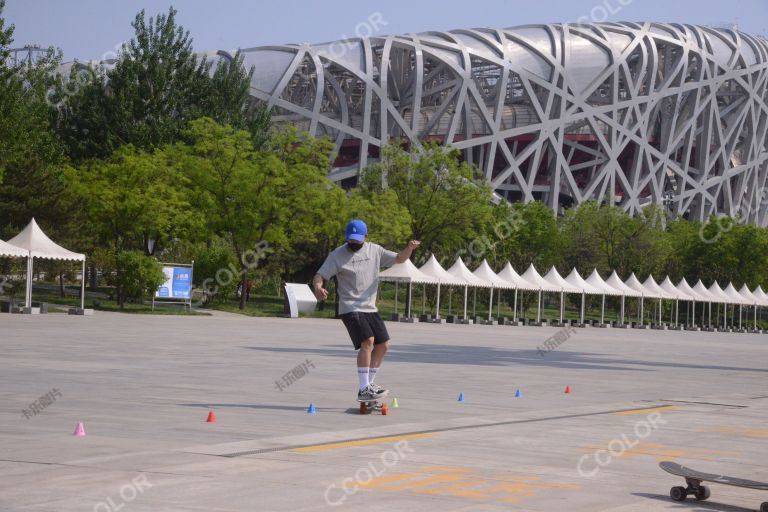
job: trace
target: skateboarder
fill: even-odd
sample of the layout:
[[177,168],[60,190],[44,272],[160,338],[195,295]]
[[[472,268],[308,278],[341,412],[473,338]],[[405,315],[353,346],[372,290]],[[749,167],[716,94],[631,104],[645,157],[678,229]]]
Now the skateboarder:
[[376,244],[367,242],[367,226],[362,220],[354,219],[346,226],[346,243],[332,251],[314,277],[313,284],[314,291],[319,301],[327,300],[328,292],[324,287],[324,281],[336,275],[338,284],[339,304],[339,314],[358,353],[357,360],[359,387],[358,400],[374,400],[387,394],[387,390],[375,384],[374,380],[388,348],[389,336],[383,321],[378,312],[376,302],[380,268],[407,261],[421,242],[414,240],[410,241],[406,247],[398,253],[387,250]]

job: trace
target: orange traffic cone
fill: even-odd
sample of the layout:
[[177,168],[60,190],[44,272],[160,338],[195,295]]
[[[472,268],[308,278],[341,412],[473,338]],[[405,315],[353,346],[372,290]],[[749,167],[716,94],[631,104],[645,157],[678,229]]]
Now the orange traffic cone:
[[571,392],[570,386],[566,386],[565,390],[565,394],[570,394]]
[[213,410],[210,410],[206,421],[209,423],[211,423],[216,422],[216,418],[215,414]]

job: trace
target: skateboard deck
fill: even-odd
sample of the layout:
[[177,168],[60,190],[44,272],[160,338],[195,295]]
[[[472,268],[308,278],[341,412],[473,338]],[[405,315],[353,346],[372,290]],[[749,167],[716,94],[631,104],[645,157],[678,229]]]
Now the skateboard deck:
[[[694,470],[670,461],[663,461],[658,464],[663,470],[671,474],[682,477],[686,480],[687,487],[677,486],[670,489],[670,497],[676,501],[684,501],[688,495],[693,495],[697,500],[702,501],[710,498],[710,491],[708,487],[700,484],[703,482],[709,482],[745,488],[768,491],[768,483],[753,481],[729,476],[706,473]],[[768,502],[763,502],[760,508],[760,512],[768,512]]]
[[376,399],[370,400],[358,399],[361,414],[370,414],[374,412],[378,412],[383,415],[387,415],[389,411],[388,405],[380,399],[387,397],[388,391]]

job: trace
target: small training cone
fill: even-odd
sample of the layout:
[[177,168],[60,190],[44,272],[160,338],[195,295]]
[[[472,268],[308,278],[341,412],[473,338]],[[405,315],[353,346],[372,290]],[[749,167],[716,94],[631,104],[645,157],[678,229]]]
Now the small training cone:
[[307,413],[313,414],[316,413],[316,409],[313,403],[310,403],[310,404],[307,410]]
[[463,393],[460,393],[457,401],[459,402],[463,402],[464,401],[464,397]]
[[216,418],[215,414],[213,410],[210,410],[206,420],[209,424],[210,423],[216,422]]
[[83,423],[82,422],[78,422],[76,426],[76,428],[73,434],[75,436],[82,437],[86,436],[86,434]]
[[522,397],[522,393],[520,389],[517,389],[515,395],[515,397],[519,398]]
[[398,408],[399,406],[397,398],[395,398],[392,400],[391,407],[394,408]]
[[565,394],[570,394],[571,392],[570,386],[566,386],[565,390]]

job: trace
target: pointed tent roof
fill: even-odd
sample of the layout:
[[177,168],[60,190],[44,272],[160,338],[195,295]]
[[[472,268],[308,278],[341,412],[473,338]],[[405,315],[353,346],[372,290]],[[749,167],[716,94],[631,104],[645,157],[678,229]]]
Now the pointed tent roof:
[[623,295],[633,297],[640,297],[641,293],[634,289],[626,285],[619,277],[615,269],[606,281],[607,284],[616,289],[621,291]]
[[493,284],[494,288],[511,289],[516,287],[513,283],[502,278],[493,271],[487,261],[487,259],[484,259],[478,268],[472,273],[477,277]]
[[501,278],[514,284],[516,288],[524,290],[534,291],[539,289],[539,287],[523,278],[515,270],[508,261],[506,265],[498,274]]
[[670,294],[661,288],[658,284],[653,278],[652,274],[650,274],[642,284],[645,288],[649,290],[649,292],[653,293],[655,297],[665,299],[672,299],[677,298],[676,295]]
[[29,251],[29,256],[34,258],[64,260],[85,261],[85,255],[70,251],[54,243],[42,230],[33,218],[23,231],[9,241],[10,244]]
[[700,279],[693,288],[696,293],[705,298],[709,302],[719,302],[721,299],[713,294],[708,290]]
[[725,295],[729,297],[734,304],[749,304],[750,302],[742,296],[740,295],[731,282],[727,287],[723,290]]
[[676,287],[668,276],[658,285],[665,292],[679,300],[693,300],[693,297],[687,294],[682,292]]
[[678,290],[690,298],[686,300],[694,300],[700,302],[705,302],[709,300],[708,298],[695,290],[689,285],[685,278],[683,277],[676,287]]
[[768,294],[767,294],[762,290],[761,286],[759,286],[752,292],[759,301],[760,301],[761,305],[768,305]]
[[578,289],[584,293],[594,295],[604,295],[606,292],[588,283],[583,279],[575,268],[573,268],[570,274],[566,277],[566,281],[570,284]]
[[637,278],[633,272],[630,276],[625,282],[625,285],[633,289],[644,297],[657,297],[655,293],[645,287]]
[[745,283],[742,287],[738,292],[747,302],[748,304],[753,305],[760,305],[760,301],[757,296],[754,295],[749,289]]
[[432,254],[428,261],[419,269],[421,271],[427,275],[436,279],[442,284],[463,286],[467,283],[463,280],[457,278],[447,272],[438,262],[434,254]]
[[603,290],[605,294],[612,295],[625,295],[622,291],[612,286],[602,279],[597,270],[593,268],[593,271],[590,275],[586,280],[586,282],[596,288]]
[[560,287],[553,284],[543,278],[531,263],[528,268],[522,276],[526,280],[537,286],[536,288],[544,291],[557,292],[561,291]]
[[731,299],[724,293],[722,289],[716,280],[708,289],[717,302],[730,303]]
[[563,278],[559,273],[554,265],[553,265],[549,271],[544,277],[545,280],[558,287],[565,292],[577,293],[581,293],[581,289],[578,288],[572,285]]
[[476,276],[466,267],[461,257],[459,257],[451,268],[448,269],[447,272],[457,278],[464,280],[466,285],[476,287],[490,287],[492,286],[491,282],[487,281]]
[[437,279],[424,273],[415,266],[410,260],[406,260],[405,262],[396,264],[380,273],[380,279],[384,281],[394,281],[433,284],[437,284]]
[[20,257],[25,258],[29,256],[29,251],[8,243],[0,240],[0,257]]

